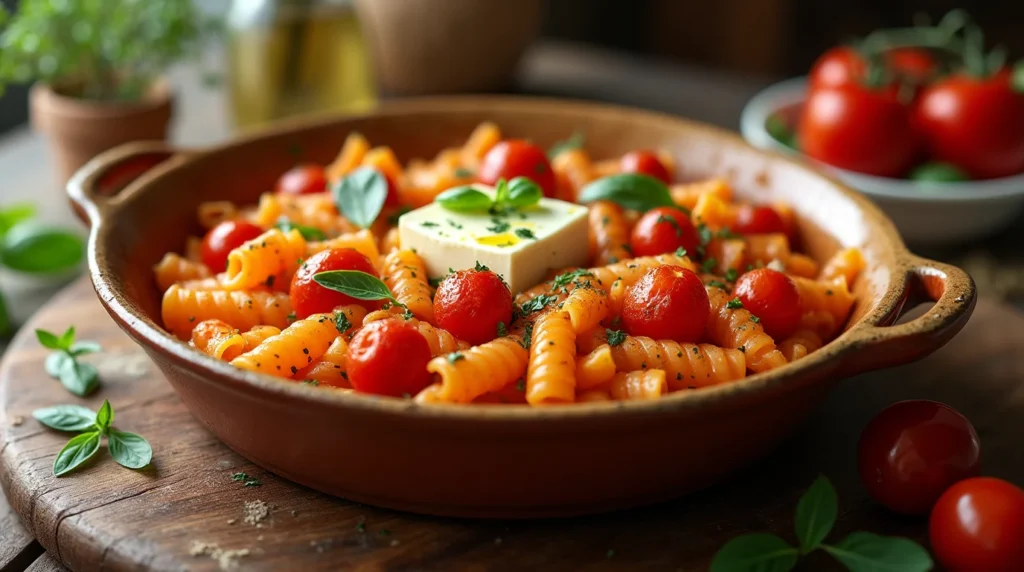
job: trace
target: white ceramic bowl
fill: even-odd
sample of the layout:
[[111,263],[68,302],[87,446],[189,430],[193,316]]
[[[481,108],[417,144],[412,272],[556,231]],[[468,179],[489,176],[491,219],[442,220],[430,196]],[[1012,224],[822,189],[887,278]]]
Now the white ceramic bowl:
[[849,186],[862,192],[880,206],[893,221],[907,242],[922,245],[952,244],[980,238],[1003,229],[1024,210],[1024,174],[992,180],[946,183],[929,183],[872,176],[833,167],[809,158],[781,144],[770,135],[765,127],[766,120],[774,112],[787,109],[792,114],[803,103],[806,92],[806,78],[800,77],[777,83],[763,90],[750,100],[742,112],[740,125],[742,134],[748,142],[757,147],[800,156],[838,178]]

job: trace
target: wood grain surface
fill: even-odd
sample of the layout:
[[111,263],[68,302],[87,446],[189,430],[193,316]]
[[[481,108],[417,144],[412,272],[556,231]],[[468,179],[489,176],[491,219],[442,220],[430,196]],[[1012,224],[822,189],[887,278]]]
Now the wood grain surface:
[[[648,508],[584,518],[534,521],[490,522],[410,516],[330,498],[278,479],[231,452],[198,426],[140,350],[106,316],[87,281],[80,281],[52,301],[14,341],[0,371],[0,429],[3,437],[0,483],[27,527],[54,559],[76,570],[203,570],[350,569],[425,570],[610,569],[703,570],[716,549],[732,536],[749,531],[774,531],[792,540],[792,514],[801,491],[821,472],[832,478],[840,494],[840,517],[834,537],[859,529],[926,540],[924,520],[892,516],[869,500],[855,475],[855,442],[862,426],[886,404],[905,398],[932,398],[954,405],[974,422],[983,441],[984,473],[1024,483],[1024,389],[1019,381],[1024,377],[1024,318],[1008,308],[983,301],[965,330],[946,347],[923,362],[845,381],[801,431],[768,460],[707,491]],[[115,426],[145,435],[156,449],[152,467],[138,472],[120,468],[104,451],[83,470],[60,480],[52,476],[52,459],[69,436],[43,428],[30,417],[34,408],[61,403],[79,403],[96,409],[106,397],[115,406]],[[102,342],[105,352],[93,357],[104,384],[95,396],[81,400],[67,393],[43,372],[44,349],[34,340],[33,327],[61,330],[73,322],[83,338]],[[245,523],[246,503],[266,502],[270,513],[261,521]],[[807,570],[833,569],[826,556],[816,555],[802,565]],[[230,477],[241,470],[263,483],[249,488]],[[245,556],[226,557],[224,551],[248,551]],[[702,460],[679,458],[679,463],[698,463]],[[33,564],[46,571],[49,562]]]

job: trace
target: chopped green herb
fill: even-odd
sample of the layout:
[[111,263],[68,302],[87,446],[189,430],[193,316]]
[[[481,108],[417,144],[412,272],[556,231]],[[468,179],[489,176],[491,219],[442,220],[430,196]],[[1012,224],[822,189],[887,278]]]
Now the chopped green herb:
[[468,178],[473,177],[475,173],[472,170],[460,167],[453,170],[453,176],[457,178]]
[[482,271],[490,271],[489,267],[483,264],[478,261],[475,261],[474,270],[479,272]]
[[675,256],[680,258],[688,256],[687,255],[687,251],[686,249],[682,247],[678,247],[674,253]]
[[619,345],[625,341],[627,335],[623,330],[618,330],[606,329],[606,339],[609,345],[613,347]]
[[529,322],[524,328],[524,332],[522,337],[521,344],[525,349],[530,349],[532,341],[532,335],[534,324]]
[[239,482],[248,480],[250,478],[248,474],[244,472],[235,472],[237,473],[232,473],[230,477],[232,481],[237,481]]
[[707,246],[711,241],[715,237],[713,232],[704,222],[700,222],[697,227],[698,234],[701,246]]
[[729,282],[735,282],[738,277],[738,272],[733,268],[729,268],[726,272],[724,276],[725,280]]
[[463,229],[463,225],[458,223],[455,221],[451,219],[446,219],[446,222],[452,227],[459,230]]
[[491,219],[494,226],[487,227],[487,230],[497,234],[503,233],[509,230],[512,226],[507,222],[501,220],[495,217]]
[[732,231],[732,230],[726,227],[719,230],[716,234],[717,238],[728,239],[734,239],[741,238],[741,235]]
[[296,313],[294,311],[289,313],[286,318],[288,322],[292,322],[296,321],[297,317]]
[[515,235],[521,238],[528,239],[536,239],[536,237],[532,231],[532,230],[525,228],[516,228],[514,231]]
[[680,237],[682,234],[682,230],[679,224],[674,217],[668,216],[663,214],[658,216],[655,222],[658,223],[666,223],[672,226],[674,229],[676,237]]
[[521,305],[521,313],[524,315],[528,315],[541,310],[548,305],[556,301],[558,297],[553,294],[551,295],[541,295],[534,298]]
[[760,322],[760,318],[754,315],[751,315],[750,320],[755,323],[759,323]]
[[713,257],[710,257],[703,261],[701,268],[703,273],[708,273],[712,272],[717,265],[717,259]]
[[335,326],[337,330],[340,334],[343,334],[349,330],[352,326],[347,314],[341,311],[335,311]]
[[302,384],[307,385],[314,386],[314,387],[319,385],[319,382],[316,380],[309,380],[309,379],[301,382]]
[[552,281],[552,285],[553,289],[557,289],[565,287],[578,278],[582,277],[593,276],[593,275],[588,269],[578,269],[576,270],[569,271],[556,275]]
[[497,337],[504,337],[508,334],[506,325],[503,321],[499,321],[497,325],[496,331]]
[[428,281],[429,285],[435,288],[437,288],[444,279],[446,277],[439,277],[435,278],[429,278]]
[[739,298],[735,298],[727,302],[726,307],[729,309],[740,309],[744,307],[742,302]]
[[724,290],[728,290],[727,285],[724,283],[717,280],[711,280],[706,284],[709,286],[718,288]]
[[424,221],[421,225],[421,226],[431,228],[440,226],[436,223],[431,221]]
[[446,355],[446,358],[449,363],[453,364],[457,361],[465,359],[464,355],[459,352],[453,352]]

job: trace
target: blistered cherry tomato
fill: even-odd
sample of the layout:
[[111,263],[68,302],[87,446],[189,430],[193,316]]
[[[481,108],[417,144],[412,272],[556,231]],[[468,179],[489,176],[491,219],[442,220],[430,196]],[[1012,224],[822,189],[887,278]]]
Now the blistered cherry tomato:
[[201,246],[201,256],[204,264],[213,272],[221,272],[226,268],[228,255],[234,249],[246,242],[260,236],[263,232],[262,228],[254,224],[244,221],[224,221],[212,228],[204,237]]
[[545,152],[537,146],[522,140],[505,140],[496,144],[484,157],[478,172],[478,178],[480,182],[489,185],[495,185],[499,179],[509,180],[520,176],[529,178],[542,188],[545,197],[555,197],[556,191],[556,179]]
[[687,250],[692,257],[700,243],[699,236],[688,215],[678,208],[668,207],[657,207],[646,212],[635,224],[631,234],[630,246],[634,256],[651,256],[671,252],[681,247]]
[[772,269],[762,268],[747,272],[740,276],[736,283],[734,292],[745,308],[758,318],[766,333],[778,340],[782,340],[795,332],[800,322],[800,296],[792,280],[783,273]]
[[284,173],[277,181],[276,192],[282,194],[300,195],[325,192],[327,185],[327,178],[323,167],[313,164],[303,164],[295,167]]
[[787,229],[784,221],[775,209],[765,206],[741,205],[737,211],[736,220],[733,230],[741,234],[754,234],[785,233]]
[[414,395],[430,384],[430,375],[426,368],[432,356],[429,344],[417,327],[408,322],[398,319],[385,319],[372,322],[361,328],[353,337],[346,356],[346,371],[348,379],[354,389],[360,392],[395,396]]
[[623,304],[622,323],[629,334],[657,339],[670,339],[685,343],[695,343],[700,339],[710,315],[710,302],[704,285],[698,276],[689,269],[666,265],[657,267],[647,272],[633,285],[628,288]]
[[647,150],[639,150],[626,153],[620,160],[620,169],[626,173],[635,173],[647,175],[658,179],[667,184],[672,183],[672,177],[668,170],[655,153]]
[[938,81],[922,91],[915,109],[915,125],[922,134],[932,159],[951,163],[964,169],[974,178],[993,178],[1014,175],[1024,171],[1024,94],[1014,91],[1009,71],[1005,70],[988,78],[978,78],[964,74],[955,74]]
[[314,281],[314,277],[317,273],[338,270],[354,270],[377,276],[377,272],[368,257],[352,248],[339,248],[319,252],[305,260],[293,277],[290,287],[290,297],[293,310],[298,318],[303,318],[315,313],[325,313],[333,311],[338,305],[359,304],[371,309],[378,307],[377,302],[358,300],[347,295],[324,287]]
[[877,415],[863,430],[858,447],[858,467],[861,478],[870,495],[881,504],[894,511],[907,514],[926,514],[942,493],[955,482],[978,474],[980,467],[980,446],[978,436],[970,422],[961,414],[945,404],[924,400],[911,400],[893,404]]
[[977,477],[958,482],[943,493],[932,510],[929,525],[930,545],[937,559],[947,570],[959,572],[1007,572],[1024,570],[1024,490],[1001,479],[986,477]]
[[919,151],[919,139],[912,128],[909,109],[898,100],[896,87],[874,89],[852,84],[840,87],[822,87],[811,91],[805,103],[798,129],[798,135],[802,150],[811,157],[830,165],[866,174],[887,177],[897,177],[903,175],[913,163]]
[[500,322],[508,328],[512,318],[512,298],[509,288],[499,276],[490,270],[471,270],[456,271],[445,278],[438,286],[433,303],[433,308],[437,325],[451,333],[457,338],[476,345],[488,342],[496,338]]

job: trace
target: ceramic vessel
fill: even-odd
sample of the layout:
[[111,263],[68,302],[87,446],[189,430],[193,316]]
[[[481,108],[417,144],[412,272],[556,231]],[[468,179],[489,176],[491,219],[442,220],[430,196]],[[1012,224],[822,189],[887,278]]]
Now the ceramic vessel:
[[[152,357],[197,419],[234,450],[275,473],[317,490],[374,505],[429,514],[506,518],[580,514],[639,505],[677,496],[708,485],[766,454],[799,425],[840,378],[921,358],[949,340],[966,323],[975,303],[974,282],[961,270],[911,255],[890,222],[865,199],[803,164],[750,147],[732,133],[667,115],[596,104],[546,100],[477,97],[424,99],[389,104],[370,114],[294,123],[213,149],[185,150],[154,144],[132,144],[105,153],[88,164],[69,184],[71,198],[92,226],[88,257],[96,292],[114,320]],[[202,200],[223,199],[250,204],[297,160],[287,151],[301,145],[308,161],[327,162],[350,131],[359,131],[373,143],[390,144],[402,160],[429,156],[464,139],[479,121],[494,120],[508,137],[528,137],[544,147],[582,129],[593,157],[609,157],[643,146],[671,151],[682,172],[694,177],[726,175],[742,197],[757,201],[784,200],[794,205],[807,252],[820,261],[844,245],[862,248],[868,267],[854,287],[857,301],[849,326],[840,337],[802,361],[734,383],[669,396],[658,401],[585,404],[539,408],[512,406],[423,406],[409,400],[328,391],[241,370],[192,350],[159,327],[160,299],[150,268],[167,250],[181,251],[187,234],[197,234],[196,207]],[[904,308],[923,300],[937,301],[931,309],[912,321],[892,326]],[[126,185],[125,175],[156,163],[160,163]]]

